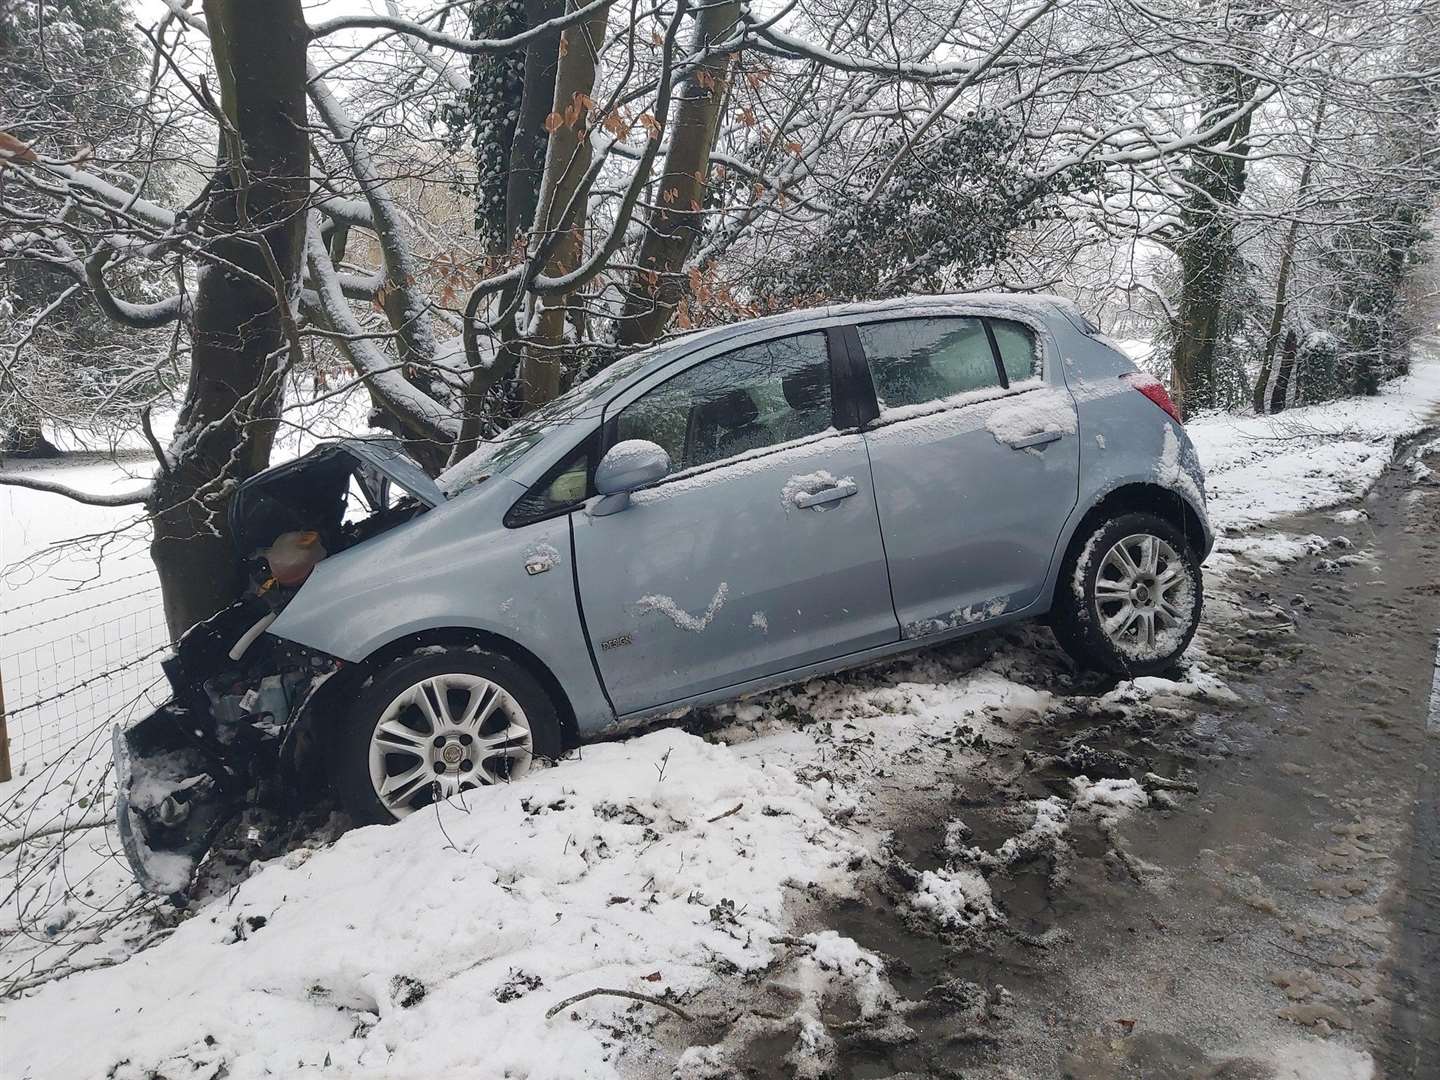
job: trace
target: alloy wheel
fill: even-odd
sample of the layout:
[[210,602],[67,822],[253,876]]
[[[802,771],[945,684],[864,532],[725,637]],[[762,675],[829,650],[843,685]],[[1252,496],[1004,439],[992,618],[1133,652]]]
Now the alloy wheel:
[[377,798],[397,818],[403,817],[436,798],[450,798],[461,791],[523,777],[533,760],[533,736],[528,719],[516,700],[498,684],[477,674],[451,673],[424,678],[396,696],[383,712],[371,736],[369,752],[370,779]]
[[1184,634],[1192,617],[1191,581],[1182,557],[1168,541],[1148,533],[1135,533],[1116,542],[1102,558],[1095,584],[1095,600],[1102,630],[1118,651],[1130,657],[1144,658],[1166,653]]

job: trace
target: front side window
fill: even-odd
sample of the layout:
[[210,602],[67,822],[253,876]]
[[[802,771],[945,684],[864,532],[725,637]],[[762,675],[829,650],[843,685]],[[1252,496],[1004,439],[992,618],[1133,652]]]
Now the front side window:
[[942,399],[959,394],[1003,385],[983,323],[977,318],[939,317],[899,320],[861,325],[856,328],[869,364],[881,412]]
[[616,440],[645,439],[665,448],[676,471],[724,460],[746,452],[817,434],[832,426],[832,404],[829,362],[825,334],[815,332],[759,343],[708,359],[668,380],[625,408],[617,419]]

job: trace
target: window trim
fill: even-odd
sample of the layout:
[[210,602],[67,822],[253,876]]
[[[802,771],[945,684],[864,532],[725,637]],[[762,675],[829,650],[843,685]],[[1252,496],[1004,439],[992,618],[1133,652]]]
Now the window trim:
[[[860,401],[849,372],[849,357],[837,331],[842,328],[833,325],[787,328],[783,331],[740,342],[714,352],[671,373],[613,411],[608,406],[602,429],[598,462],[618,440],[618,419],[625,409],[677,378],[702,365],[743,350],[794,337],[821,333],[825,339],[831,390],[831,428],[837,433],[858,430],[860,426],[858,415]],[[653,490],[675,480],[688,479],[699,473],[725,467],[742,458],[760,457],[823,436],[823,431],[812,435],[773,444],[693,467],[677,470],[640,490]],[[841,427],[842,417],[850,420],[848,427]]]
[[[881,318],[853,320],[841,326],[853,362],[859,364],[863,377],[855,377],[855,384],[863,395],[859,403],[860,429],[865,430],[887,423],[881,413],[869,360],[858,332],[860,327],[899,322],[951,319],[972,319],[982,324],[999,381],[995,395],[984,400],[991,400],[1036,389],[1047,383],[1049,370],[1045,328],[1033,323],[1006,315],[996,316],[961,310],[936,310],[922,313],[910,313]],[[1040,359],[1040,372],[1034,377],[1011,386],[991,323],[995,319],[1013,323],[1026,329],[1033,337]],[[937,398],[920,404],[935,404],[937,412],[983,403],[977,400],[946,406],[947,398]]]
[[983,329],[991,351],[992,358],[1002,389],[1008,391],[1010,387],[1007,370],[1005,370],[998,346],[998,342],[989,318],[981,318]]

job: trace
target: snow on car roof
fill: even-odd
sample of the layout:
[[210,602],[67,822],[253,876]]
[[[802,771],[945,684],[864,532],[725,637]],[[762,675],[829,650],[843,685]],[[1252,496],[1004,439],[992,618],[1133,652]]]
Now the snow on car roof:
[[[1037,293],[1014,293],[991,291],[985,292],[914,295],[881,300],[827,305],[792,310],[766,316],[734,322],[670,338],[656,348],[656,360],[662,347],[684,344],[686,350],[723,341],[758,329],[779,328],[820,318],[911,311],[921,313],[930,308],[961,304],[979,309],[1010,310],[1027,310],[1036,315],[1060,312],[1084,323],[1086,319],[1072,300],[1055,294]],[[675,355],[666,351],[667,360]]]

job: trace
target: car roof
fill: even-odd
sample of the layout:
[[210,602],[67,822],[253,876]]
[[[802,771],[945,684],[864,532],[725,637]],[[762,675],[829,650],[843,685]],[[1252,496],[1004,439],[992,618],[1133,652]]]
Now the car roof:
[[[739,321],[664,339],[650,348],[656,366],[697,349],[720,343],[764,329],[780,330],[821,317],[842,317],[876,314],[905,314],[924,315],[930,310],[961,305],[1000,316],[1008,312],[1027,311],[1036,316],[1063,315],[1085,330],[1085,318],[1071,299],[1054,294],[988,291],[910,296],[875,301],[817,306]],[[637,369],[637,375],[654,369],[649,363]]]

